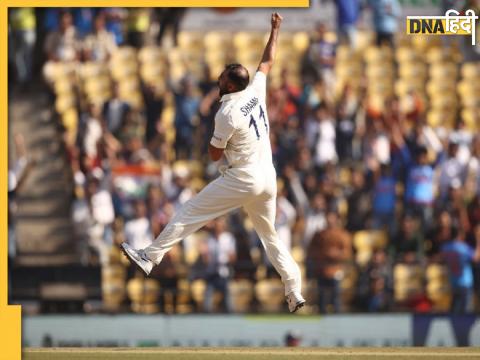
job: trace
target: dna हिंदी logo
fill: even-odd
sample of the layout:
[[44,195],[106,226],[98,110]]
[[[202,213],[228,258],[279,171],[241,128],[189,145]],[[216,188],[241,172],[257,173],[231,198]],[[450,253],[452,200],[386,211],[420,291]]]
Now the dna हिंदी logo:
[[450,9],[445,14],[445,16],[407,16],[406,30],[409,35],[421,34],[430,35],[472,35],[472,45],[476,44],[475,37],[476,29],[475,24],[478,17],[473,10],[470,9],[465,11],[465,15],[460,15],[460,13],[454,9]]

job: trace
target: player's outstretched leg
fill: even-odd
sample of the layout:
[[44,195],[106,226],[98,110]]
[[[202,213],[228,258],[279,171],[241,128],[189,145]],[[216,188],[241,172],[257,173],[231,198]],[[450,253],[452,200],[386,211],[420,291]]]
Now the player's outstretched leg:
[[144,249],[134,249],[126,243],[121,243],[121,248],[125,255],[142,270],[148,275],[154,266],[159,264],[166,253],[178,242],[187,237],[202,227],[208,222],[229,212],[241,206],[245,200],[247,194],[241,188],[235,179],[221,176],[209,184],[197,195],[186,203],[175,215],[160,234],[151,245]]
[[274,225],[276,206],[275,197],[269,197],[266,194],[267,199],[260,199],[245,206],[245,208],[264,247],[268,258],[277,271],[280,275],[285,287],[285,294],[289,309],[292,313],[304,306],[305,301],[301,294],[301,275],[300,270],[287,248],[278,238]]

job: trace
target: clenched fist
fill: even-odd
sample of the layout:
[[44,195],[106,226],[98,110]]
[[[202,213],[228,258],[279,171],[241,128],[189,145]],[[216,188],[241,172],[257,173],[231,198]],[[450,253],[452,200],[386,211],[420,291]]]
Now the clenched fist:
[[276,13],[272,13],[271,20],[271,25],[273,29],[277,29],[279,28],[281,23],[283,19],[283,18],[280,14],[275,12]]

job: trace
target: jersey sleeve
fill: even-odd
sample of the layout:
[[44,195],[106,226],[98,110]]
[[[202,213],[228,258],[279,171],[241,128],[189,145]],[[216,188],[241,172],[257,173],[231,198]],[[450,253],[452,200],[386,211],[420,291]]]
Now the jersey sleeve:
[[250,86],[255,92],[262,100],[265,100],[266,96],[266,82],[267,78],[265,74],[261,71],[257,71]]
[[228,141],[231,137],[235,129],[231,117],[220,113],[215,116],[215,126],[213,135],[210,144],[216,148],[225,149]]

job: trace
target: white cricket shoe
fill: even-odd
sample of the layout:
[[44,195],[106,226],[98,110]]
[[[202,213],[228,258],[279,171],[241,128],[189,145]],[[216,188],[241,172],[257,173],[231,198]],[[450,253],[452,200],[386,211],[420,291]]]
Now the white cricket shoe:
[[292,292],[286,296],[286,299],[290,313],[294,313],[305,305],[305,300],[300,293]]
[[132,261],[136,264],[138,268],[142,270],[148,277],[154,265],[152,261],[148,258],[144,250],[140,249],[141,250],[134,250],[131,246],[124,242],[120,246],[123,253]]

